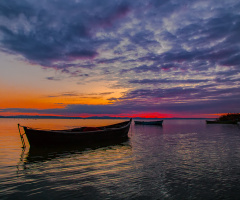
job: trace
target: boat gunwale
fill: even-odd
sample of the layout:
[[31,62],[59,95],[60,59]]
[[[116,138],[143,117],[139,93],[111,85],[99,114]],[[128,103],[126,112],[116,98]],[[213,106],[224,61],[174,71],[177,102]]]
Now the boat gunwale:
[[[95,128],[104,128],[102,129],[90,131],[70,131],[74,129],[58,130],[51,130],[45,129],[33,128],[26,126],[21,126],[24,128],[24,132],[26,128],[28,131],[32,131],[44,133],[55,133],[72,135],[79,134],[97,133],[103,133],[109,131],[116,131],[127,128],[127,127],[131,125],[132,119],[128,120],[130,121],[126,121],[118,123],[105,126],[100,126]],[[118,127],[108,127],[110,126],[119,125],[117,124],[122,124],[122,123],[125,125]],[[87,128],[85,127],[80,127],[83,128]],[[126,124],[124,124],[125,122]]]

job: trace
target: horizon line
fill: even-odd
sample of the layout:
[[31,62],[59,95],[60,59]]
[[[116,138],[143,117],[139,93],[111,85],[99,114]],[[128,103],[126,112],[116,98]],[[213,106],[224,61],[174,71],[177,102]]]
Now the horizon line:
[[159,118],[161,117],[127,117],[118,117],[102,116],[98,116],[82,117],[64,116],[48,116],[42,115],[44,116],[38,115],[32,115],[34,116],[28,115],[18,115],[4,116],[0,115],[0,118],[16,118],[29,119],[27,118],[36,119],[42,119],[40,118],[49,119],[126,119],[130,118],[137,119],[215,119],[214,117],[210,118],[200,117],[165,117]]

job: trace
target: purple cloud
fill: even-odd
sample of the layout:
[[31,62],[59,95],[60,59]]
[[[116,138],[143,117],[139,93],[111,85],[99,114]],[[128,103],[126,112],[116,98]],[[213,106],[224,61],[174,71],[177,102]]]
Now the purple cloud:
[[[240,20],[239,9],[240,3],[236,1],[220,2],[216,4],[215,0],[203,1],[159,1],[155,0],[137,1],[121,0],[117,1],[99,0],[80,1],[70,0],[48,1],[12,0],[8,1],[0,1],[0,51],[9,54],[20,55],[28,61],[46,68],[53,68],[70,77],[79,78],[79,85],[83,79],[87,81],[98,80],[115,83],[108,88],[123,88],[127,90],[121,98],[111,98],[113,104],[104,106],[70,105],[61,111],[75,112],[118,113],[126,111],[125,106],[134,111],[147,110],[164,110],[175,111],[192,110],[202,112],[204,105],[212,111],[219,112],[225,109],[223,105],[228,105],[229,110],[236,108],[235,112],[240,112],[238,104],[239,100],[240,76],[240,55],[239,50]],[[62,81],[60,77],[50,75],[45,79]],[[45,112],[58,112],[57,110],[45,110]],[[144,103],[149,105],[145,108]],[[149,103],[152,99],[154,103]]]

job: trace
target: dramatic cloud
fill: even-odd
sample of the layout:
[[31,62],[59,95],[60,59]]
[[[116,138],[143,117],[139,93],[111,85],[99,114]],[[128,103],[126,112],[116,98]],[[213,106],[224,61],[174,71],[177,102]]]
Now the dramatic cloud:
[[[209,1],[169,0],[160,1],[156,0],[136,1],[124,0],[114,1],[104,0],[100,1],[96,0],[83,1],[79,0],[36,1],[28,0],[9,0],[0,2],[0,51],[10,54],[23,56],[29,63],[39,64],[44,68],[55,69],[69,77],[79,78],[78,83],[82,85],[83,81],[93,82],[104,81],[113,83],[108,88],[123,88],[127,90],[121,97],[114,97],[110,99],[113,104],[105,105],[69,105],[63,110],[58,110],[65,113],[118,114],[125,112],[151,112],[155,110],[159,112],[179,112],[187,111],[211,113],[226,112],[240,112],[239,102],[240,98],[240,2],[236,0],[221,1],[207,0]],[[64,77],[48,75],[45,79],[60,82]],[[51,112],[57,114],[57,110],[45,110],[46,113]],[[65,96],[75,95],[66,92]]]

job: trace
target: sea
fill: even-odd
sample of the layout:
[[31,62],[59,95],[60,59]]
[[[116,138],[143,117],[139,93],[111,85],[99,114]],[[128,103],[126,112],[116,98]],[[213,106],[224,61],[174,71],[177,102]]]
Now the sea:
[[128,134],[130,138],[124,142],[104,145],[100,144],[87,147],[78,146],[70,147],[50,147],[31,148],[25,138],[27,148],[22,148],[22,143],[19,134],[17,124],[38,128],[57,129],[85,126],[101,126],[120,122],[124,119],[7,119],[1,118],[0,123],[0,200],[52,200],[59,199],[101,200],[107,199],[120,200],[159,200],[163,199],[170,200],[221,200],[240,200],[240,126],[228,124],[206,124],[205,119],[164,119],[163,126],[145,125],[135,125],[133,121]]

